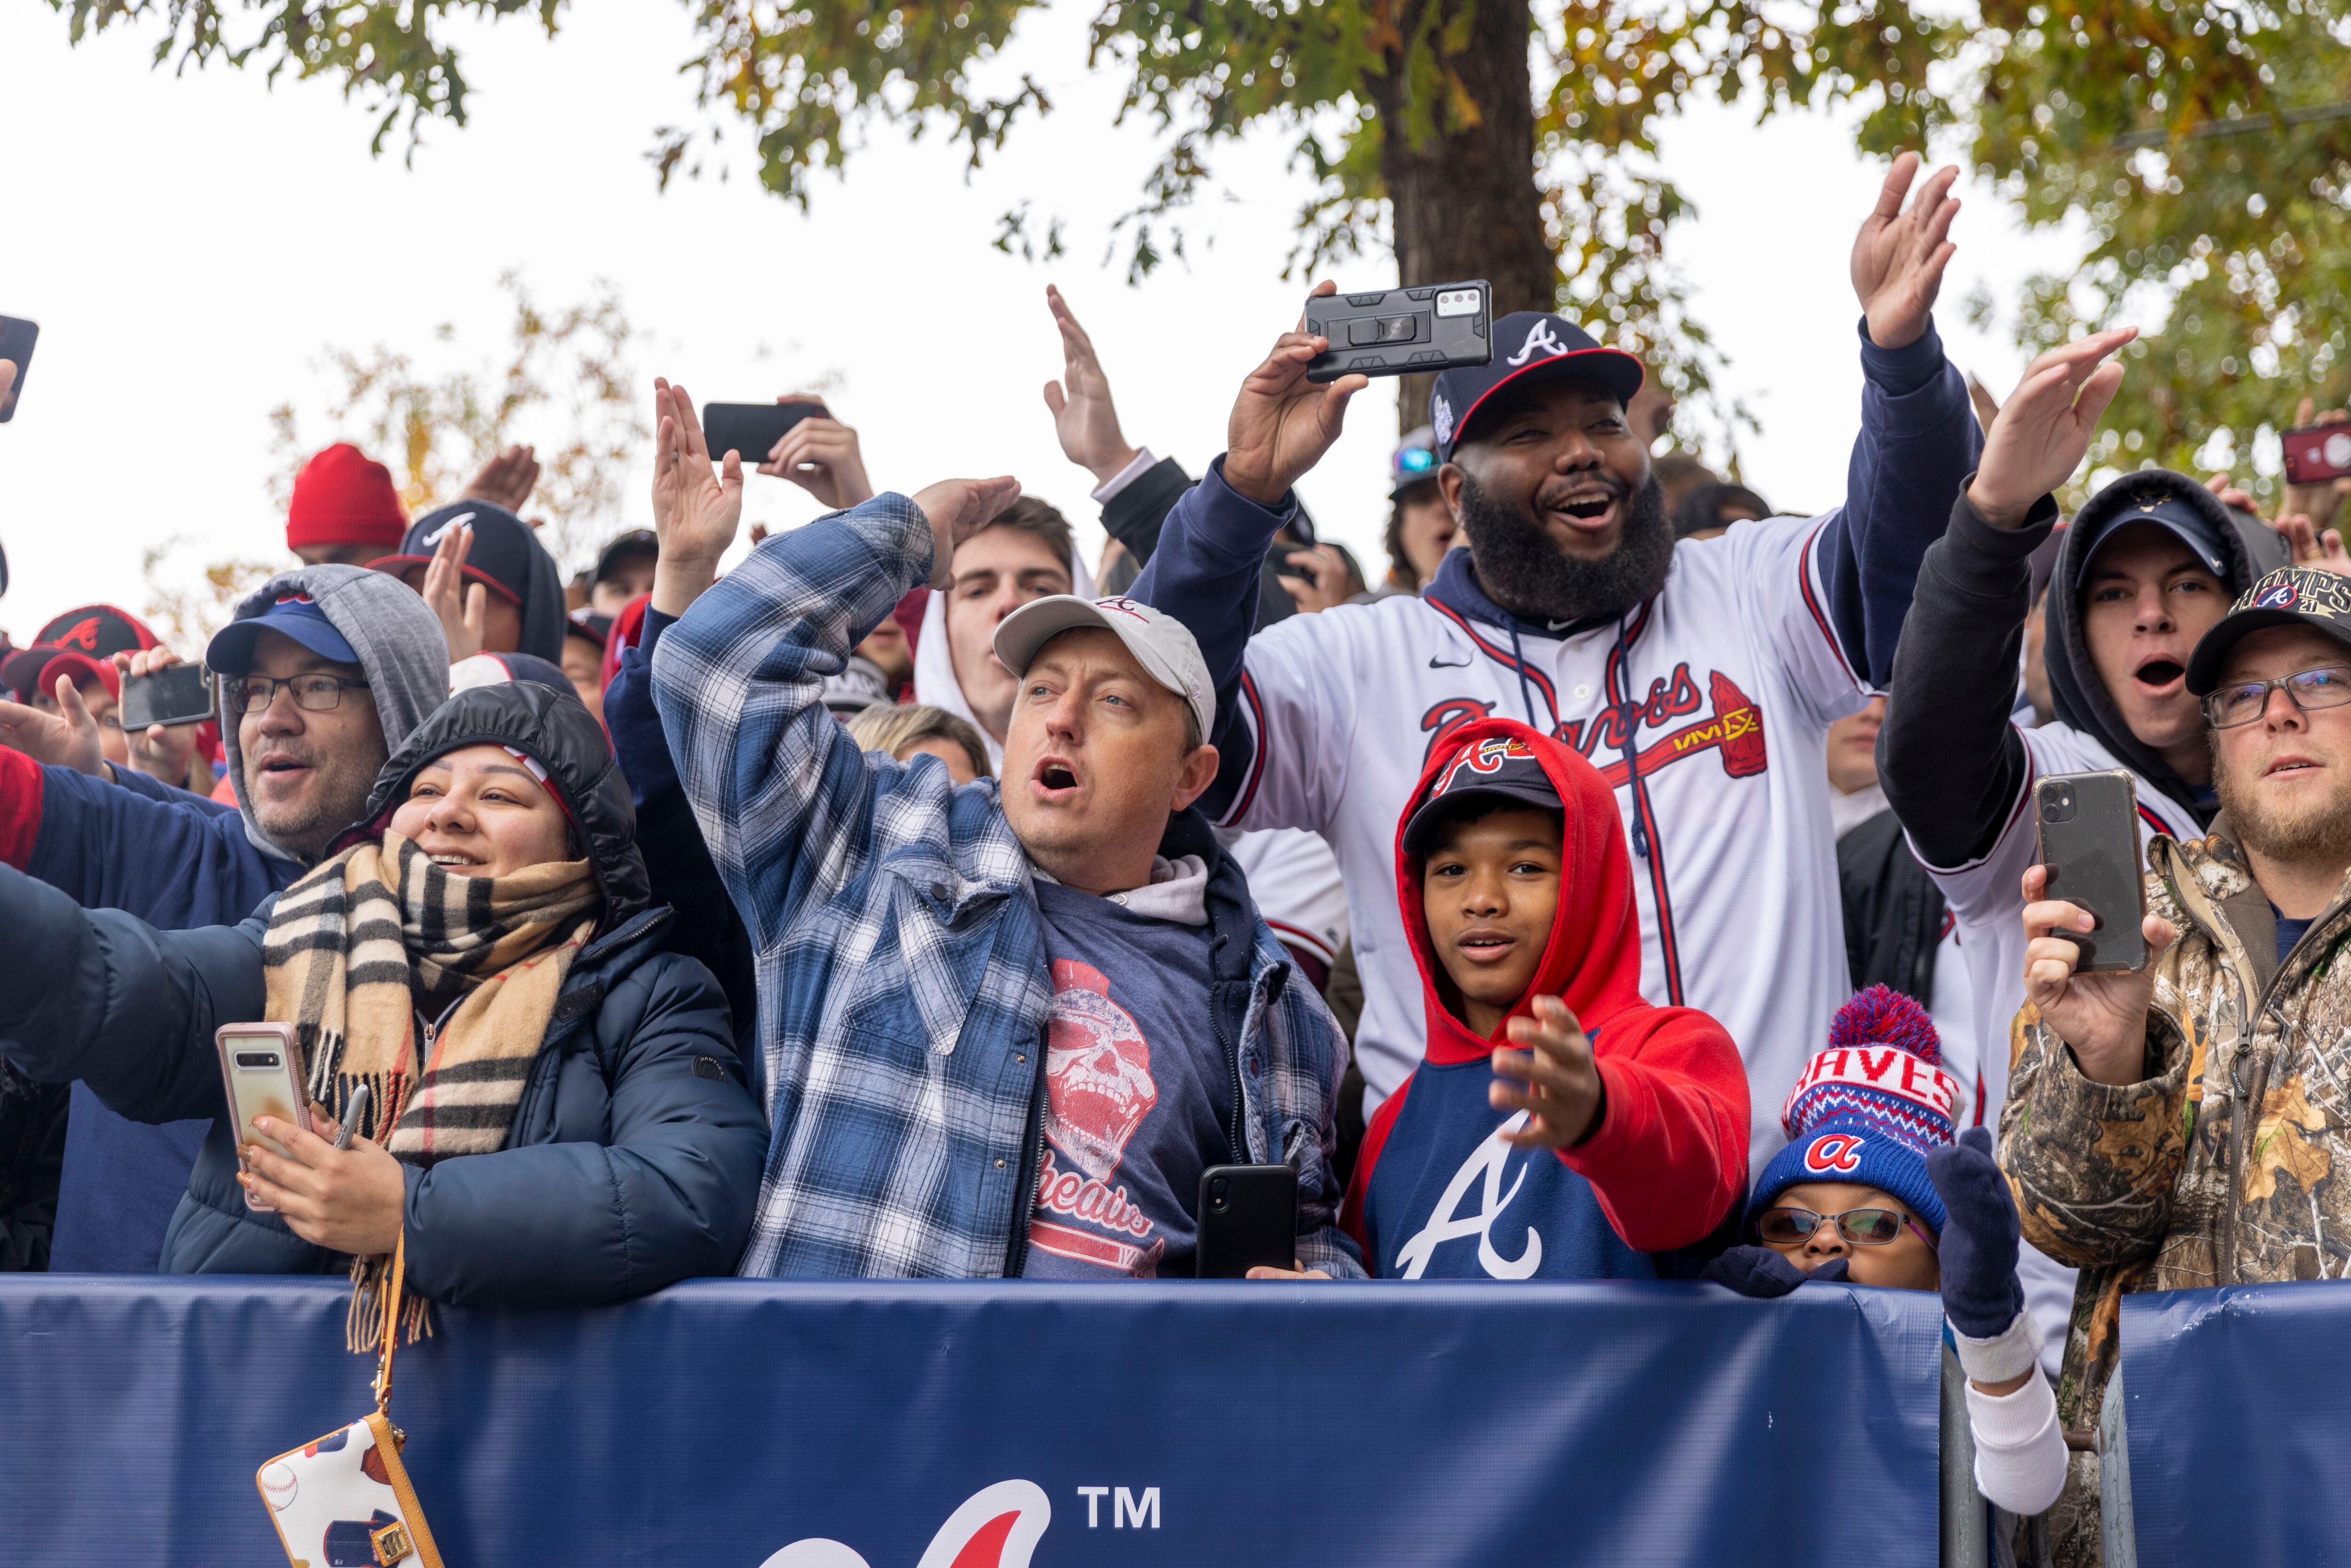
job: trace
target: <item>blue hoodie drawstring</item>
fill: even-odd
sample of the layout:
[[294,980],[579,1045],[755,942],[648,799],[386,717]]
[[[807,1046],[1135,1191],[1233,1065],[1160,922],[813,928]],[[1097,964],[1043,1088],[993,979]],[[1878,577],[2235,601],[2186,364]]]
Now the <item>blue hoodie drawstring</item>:
[[1511,637],[1513,663],[1518,674],[1528,727],[1540,734],[1543,733],[1541,725],[1537,720],[1531,702],[1531,689],[1519,632],[1514,621],[1509,626]]
[[[1614,711],[1620,723],[1620,751],[1627,769],[1627,782],[1634,808],[1631,818],[1631,841],[1635,853],[1644,860],[1651,858],[1651,848],[1640,809],[1641,798],[1635,723],[1640,710],[1628,708]],[[1617,628],[1614,661],[1625,692],[1633,690],[1625,619],[1620,618]]]

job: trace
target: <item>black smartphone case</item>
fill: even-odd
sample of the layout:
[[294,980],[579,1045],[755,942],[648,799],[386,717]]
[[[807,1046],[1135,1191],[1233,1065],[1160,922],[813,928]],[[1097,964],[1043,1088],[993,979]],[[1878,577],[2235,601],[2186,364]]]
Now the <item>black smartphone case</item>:
[[2088,909],[2100,923],[2091,933],[2061,933],[2082,949],[2077,973],[2136,972],[2146,967],[2147,952],[2142,928],[2145,903],[2135,786],[2129,773],[2115,770],[2045,777],[2037,782],[2034,792],[2041,862],[2048,868],[2045,897],[2069,901]]
[[1197,1213],[1198,1233],[1196,1271],[1197,1278],[1243,1278],[1251,1267],[1267,1266],[1289,1270],[1296,1265],[1297,1174],[1287,1165],[1214,1166],[1201,1175]]
[[805,402],[777,403],[705,403],[702,414],[705,438],[712,461],[719,461],[729,449],[736,450],[747,470],[765,462],[783,435],[803,420],[824,413],[821,405]]
[[182,664],[151,675],[130,677],[123,685],[120,722],[125,731],[135,733],[152,726],[203,722],[214,716],[209,676],[204,665]]
[[[1487,364],[1492,357],[1490,287],[1486,281],[1479,280],[1357,294],[1341,294],[1308,298],[1304,313],[1306,332],[1328,338],[1332,347],[1309,363],[1308,381],[1323,383],[1353,372],[1374,376],[1432,372],[1452,366]],[[1474,309],[1459,309],[1470,290],[1475,294]]]

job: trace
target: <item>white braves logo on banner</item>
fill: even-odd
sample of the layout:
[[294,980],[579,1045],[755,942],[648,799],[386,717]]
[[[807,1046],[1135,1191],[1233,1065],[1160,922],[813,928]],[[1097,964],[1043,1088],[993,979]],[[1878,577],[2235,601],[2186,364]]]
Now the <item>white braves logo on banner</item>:
[[1551,357],[1563,356],[1568,350],[1553,333],[1548,319],[1538,319],[1528,334],[1520,349],[1508,358],[1506,363],[1515,367],[1528,364],[1537,350]]
[[[1035,1482],[1010,1479],[982,1489],[950,1514],[930,1542],[915,1568],[1028,1568],[1035,1547],[1050,1523],[1051,1510],[1046,1494]],[[846,1544],[826,1538],[810,1538],[793,1542],[772,1554],[759,1568],[870,1568],[865,1558]]]
[[[1490,1278],[1514,1280],[1531,1278],[1541,1261],[1541,1239],[1533,1227],[1527,1228],[1525,1249],[1515,1260],[1502,1258],[1492,1244],[1491,1228],[1522,1185],[1527,1172],[1522,1168],[1506,1193],[1499,1190],[1502,1170],[1516,1149],[1501,1137],[1524,1126],[1530,1116],[1523,1109],[1501,1124],[1467,1159],[1446,1187],[1423,1228],[1405,1243],[1396,1256],[1405,1280],[1421,1279],[1436,1248],[1448,1240],[1478,1237],[1479,1263]],[[1456,1213],[1473,1182],[1482,1180],[1481,1207],[1474,1215],[1456,1218]]]

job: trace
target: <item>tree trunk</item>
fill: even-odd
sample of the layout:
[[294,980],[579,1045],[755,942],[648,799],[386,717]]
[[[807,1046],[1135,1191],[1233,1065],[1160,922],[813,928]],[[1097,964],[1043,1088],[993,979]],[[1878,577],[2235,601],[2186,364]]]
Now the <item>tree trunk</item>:
[[[1412,146],[1409,68],[1401,48],[1388,53],[1389,74],[1367,82],[1383,127],[1382,175],[1391,204],[1400,283],[1416,285],[1484,278],[1492,286],[1494,313],[1555,308],[1558,264],[1545,236],[1534,159],[1530,0],[1422,0],[1405,8],[1404,36],[1413,37],[1425,4],[1439,5],[1448,18],[1468,5],[1475,13],[1467,49],[1438,59],[1440,69],[1452,75],[1471,111],[1454,111],[1445,99],[1425,107],[1437,124],[1425,145]],[[1402,377],[1399,392],[1402,427],[1406,430],[1426,423],[1433,376]]]

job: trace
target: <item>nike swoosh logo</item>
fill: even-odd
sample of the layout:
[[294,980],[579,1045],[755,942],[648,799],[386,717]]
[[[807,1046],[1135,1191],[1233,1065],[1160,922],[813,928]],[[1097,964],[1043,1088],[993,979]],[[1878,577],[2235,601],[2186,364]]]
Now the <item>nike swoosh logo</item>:
[[1466,656],[1454,660],[1447,660],[1432,654],[1428,662],[1428,667],[1432,669],[1459,667],[1466,667],[1472,663],[1471,657]]

